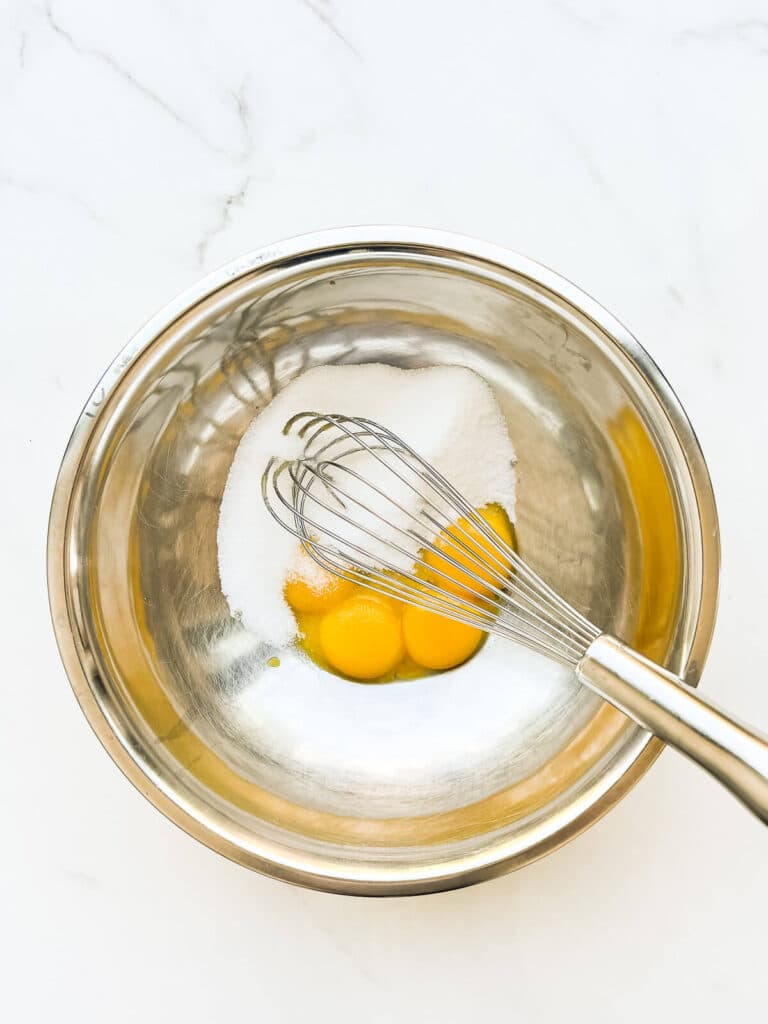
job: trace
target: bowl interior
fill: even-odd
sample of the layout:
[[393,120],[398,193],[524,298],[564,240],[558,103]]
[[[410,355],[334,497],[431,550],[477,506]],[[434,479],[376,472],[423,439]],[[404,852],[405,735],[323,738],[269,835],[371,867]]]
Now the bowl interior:
[[[518,537],[522,554],[582,612],[647,654],[695,680],[700,662],[690,663],[695,640],[712,625],[702,620],[705,556],[698,514],[703,495],[691,469],[692,436],[683,440],[659,385],[595,318],[547,284],[478,256],[406,244],[326,248],[244,269],[170,319],[95,396],[84,419],[81,455],[67,498],[66,564],[67,612],[87,681],[87,699],[125,761],[137,769],[156,803],[201,838],[244,863],[332,888],[354,888],[356,879],[393,892],[422,878],[456,879],[476,864],[521,863],[580,828],[613,787],[621,787],[650,753],[647,735],[566,676],[499,643],[468,685],[461,673],[372,688],[328,677],[289,654],[276,671],[266,664],[272,652],[231,616],[219,582],[215,541],[219,504],[234,452],[251,419],[281,387],[307,368],[326,363],[384,362],[405,367],[456,364],[473,368],[494,387],[519,457]],[[540,686],[536,695],[500,685],[507,662]]]

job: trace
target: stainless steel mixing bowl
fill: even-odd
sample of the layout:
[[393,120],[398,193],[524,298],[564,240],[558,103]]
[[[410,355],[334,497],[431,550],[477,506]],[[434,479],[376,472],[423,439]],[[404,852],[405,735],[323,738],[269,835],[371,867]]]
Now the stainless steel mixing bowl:
[[[217,576],[216,533],[219,504],[233,454],[253,415],[290,379],[317,364],[381,361],[405,367],[456,364],[473,368],[493,384],[519,454],[518,538],[523,553],[559,591],[597,623],[695,683],[708,649],[715,613],[719,557],[716,509],[703,457],[684,412],[658,369],[627,331],[593,300],[549,270],[500,248],[432,231],[363,227],[300,238],[257,251],[213,274],[165,309],[134,338],[99,382],[69,441],[53,499],[48,548],[50,601],[60,650],[78,700],[101,741],[130,780],[170,819],[211,847],[242,864],[294,882],[343,893],[404,894],[458,887],[528,863],[582,831],[621,797],[659,753],[661,743],[574,683],[522,725],[510,706],[478,701],[473,743],[431,726],[416,698],[398,728],[419,738],[410,763],[369,751],[364,765],[338,737],[352,728],[365,738],[374,705],[377,719],[436,679],[371,688],[337,681],[355,721],[340,720],[321,680],[300,692],[295,659],[270,676],[269,653],[230,613]],[[278,741],[273,726],[285,707],[302,722],[304,742]],[[445,682],[446,702],[465,699],[458,674]]]

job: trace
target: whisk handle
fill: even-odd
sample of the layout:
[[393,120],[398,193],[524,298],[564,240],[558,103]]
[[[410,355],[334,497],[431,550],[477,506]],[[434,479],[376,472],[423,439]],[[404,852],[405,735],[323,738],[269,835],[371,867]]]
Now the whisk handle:
[[577,674],[583,682],[638,723],[693,760],[715,777],[764,822],[768,825],[768,738],[734,719],[680,679],[637,653],[614,637],[602,635],[591,644],[577,667]]

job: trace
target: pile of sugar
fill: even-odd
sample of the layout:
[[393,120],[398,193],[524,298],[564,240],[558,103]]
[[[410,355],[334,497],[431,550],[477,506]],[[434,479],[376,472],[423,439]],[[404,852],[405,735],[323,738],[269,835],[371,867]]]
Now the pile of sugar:
[[288,418],[305,411],[368,417],[389,428],[444,474],[476,508],[496,501],[514,521],[515,481],[514,452],[501,412],[489,386],[472,371],[456,366],[407,370],[376,364],[355,366],[328,366],[311,369],[292,382],[255,418],[236,451],[222,499],[218,532],[218,551],[221,586],[231,609],[258,638],[278,646],[290,643],[298,633],[295,619],[283,596],[285,580],[296,571],[297,541],[274,521],[263,504],[260,480],[270,457],[298,455],[302,443],[282,433]]

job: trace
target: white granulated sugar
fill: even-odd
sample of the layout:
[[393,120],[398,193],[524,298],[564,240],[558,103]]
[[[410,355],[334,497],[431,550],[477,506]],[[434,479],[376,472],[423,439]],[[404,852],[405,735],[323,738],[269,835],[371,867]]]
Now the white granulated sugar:
[[321,811],[365,817],[438,814],[486,797],[529,776],[593,714],[597,700],[586,695],[570,671],[508,640],[492,637],[474,657],[456,669],[394,685],[358,685],[323,670],[292,648],[281,653],[281,669],[260,672],[242,693],[236,708],[237,722],[244,734],[257,730],[260,755],[266,768],[257,780],[285,798]]
[[[270,457],[298,455],[302,443],[295,437],[284,437],[282,428],[291,416],[305,411],[368,417],[389,428],[436,468],[476,507],[493,502],[500,504],[514,521],[515,480],[514,453],[502,415],[489,386],[473,372],[457,366],[407,370],[376,364],[356,366],[328,366],[309,370],[286,387],[255,419],[242,440],[235,455],[222,500],[218,533],[219,570],[222,588],[232,612],[240,614],[246,626],[261,639],[280,646],[289,643],[298,632],[295,619],[282,594],[287,577],[298,574],[307,579],[306,562],[297,563],[297,541],[273,520],[261,498],[261,477]],[[415,501],[401,493],[404,504]],[[391,495],[391,473],[386,480]],[[370,465],[365,474],[372,480]]]

